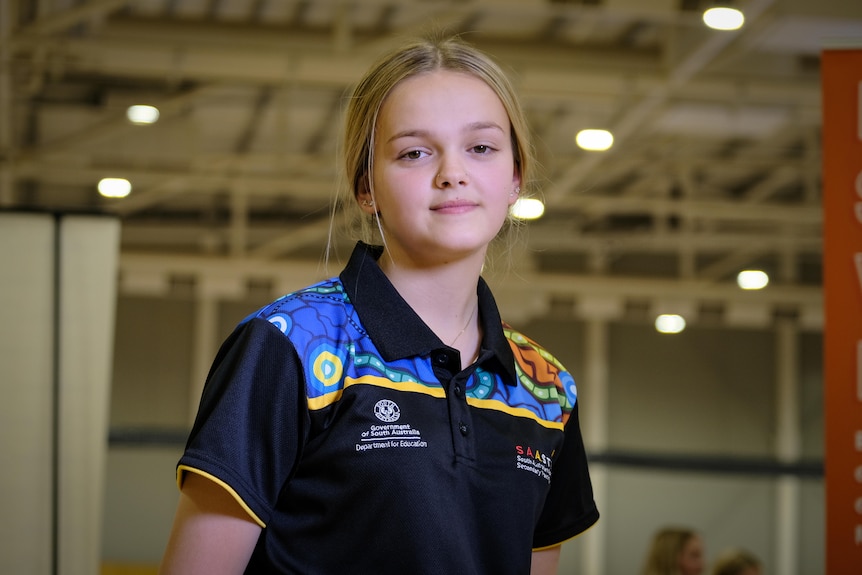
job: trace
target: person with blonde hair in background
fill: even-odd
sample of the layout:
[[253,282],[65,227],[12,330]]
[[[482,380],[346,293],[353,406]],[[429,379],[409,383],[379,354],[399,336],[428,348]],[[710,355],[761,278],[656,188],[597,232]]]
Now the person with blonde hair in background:
[[700,535],[692,529],[683,527],[666,527],[656,532],[653,537],[649,548],[641,575],[701,575],[704,570],[704,546]]
[[711,575],[763,575],[762,562],[755,555],[748,551],[743,549],[731,549],[722,553],[713,565]]

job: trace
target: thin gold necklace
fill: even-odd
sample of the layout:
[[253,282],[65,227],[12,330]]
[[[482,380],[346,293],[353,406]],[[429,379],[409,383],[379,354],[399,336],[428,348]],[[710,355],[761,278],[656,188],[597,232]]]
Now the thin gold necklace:
[[476,311],[478,307],[478,302],[474,307],[472,311],[470,316],[464,326],[454,338],[448,346],[453,347],[455,343],[465,331],[472,321],[475,315]]

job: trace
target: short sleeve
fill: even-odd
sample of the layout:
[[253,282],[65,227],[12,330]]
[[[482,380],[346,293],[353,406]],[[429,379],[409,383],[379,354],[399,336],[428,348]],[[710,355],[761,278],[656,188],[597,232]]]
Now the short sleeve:
[[600,516],[594,500],[583,439],[580,430],[578,414],[578,406],[576,402],[566,424],[564,439],[560,452],[553,465],[550,489],[534,533],[533,548],[538,549],[557,545],[583,532],[595,523]]
[[204,387],[198,413],[187,443],[185,451],[178,464],[178,473],[189,469],[207,475],[226,486],[264,526],[269,520],[283,486],[293,472],[309,427],[302,373],[294,347],[279,329],[264,319],[254,318],[236,328],[219,350]]

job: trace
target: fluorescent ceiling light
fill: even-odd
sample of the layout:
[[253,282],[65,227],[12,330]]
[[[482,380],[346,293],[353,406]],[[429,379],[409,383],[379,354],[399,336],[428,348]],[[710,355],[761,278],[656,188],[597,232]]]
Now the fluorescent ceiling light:
[[613,136],[609,131],[601,129],[584,129],[577,133],[575,140],[578,146],[585,150],[594,151],[604,151],[610,148],[613,144]]
[[769,283],[769,278],[767,274],[760,270],[742,270],[737,277],[737,282],[740,288],[747,290],[756,290],[763,289]]
[[513,217],[524,220],[531,220],[536,219],[542,216],[545,208],[543,203],[539,200],[534,198],[519,198],[512,206],[510,210]]
[[742,12],[736,9],[728,7],[716,7],[706,10],[703,14],[703,21],[710,28],[718,30],[736,30],[742,27],[744,20],[744,16]]
[[122,198],[128,196],[131,190],[131,185],[129,181],[123,178],[104,178],[99,181],[97,188],[100,194],[105,197],[112,198]]
[[660,314],[655,321],[655,328],[659,333],[670,334],[674,334],[682,332],[685,329],[686,325],[685,319],[680,315],[674,314]]
[[155,123],[159,119],[160,113],[156,107],[149,105],[132,105],[127,110],[126,114],[129,121],[134,124],[139,125],[146,125]]

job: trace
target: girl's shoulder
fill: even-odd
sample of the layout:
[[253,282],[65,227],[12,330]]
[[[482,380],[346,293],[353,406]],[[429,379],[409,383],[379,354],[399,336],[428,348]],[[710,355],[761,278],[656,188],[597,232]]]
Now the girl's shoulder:
[[542,345],[511,326],[504,321],[503,324],[503,332],[511,347],[516,357],[522,357],[526,355],[534,356],[542,362],[548,364],[558,371],[567,371],[560,361]]
[[573,377],[563,364],[550,352],[534,340],[503,322],[503,332],[512,350],[515,361],[517,374],[521,385],[525,385],[535,393],[545,397],[554,397],[566,412],[571,411],[577,399],[577,389]]
[[360,324],[358,318],[339,278],[331,278],[287,294],[262,307],[245,318],[242,323],[258,320],[267,321],[277,327],[300,350],[311,341],[319,337],[341,339],[345,333],[350,337],[360,336],[365,331]]
[[280,314],[297,312],[309,307],[326,306],[342,307],[349,301],[342,284],[338,278],[330,278],[317,283],[286,294],[281,296],[250,314],[245,321],[255,318],[267,319]]

